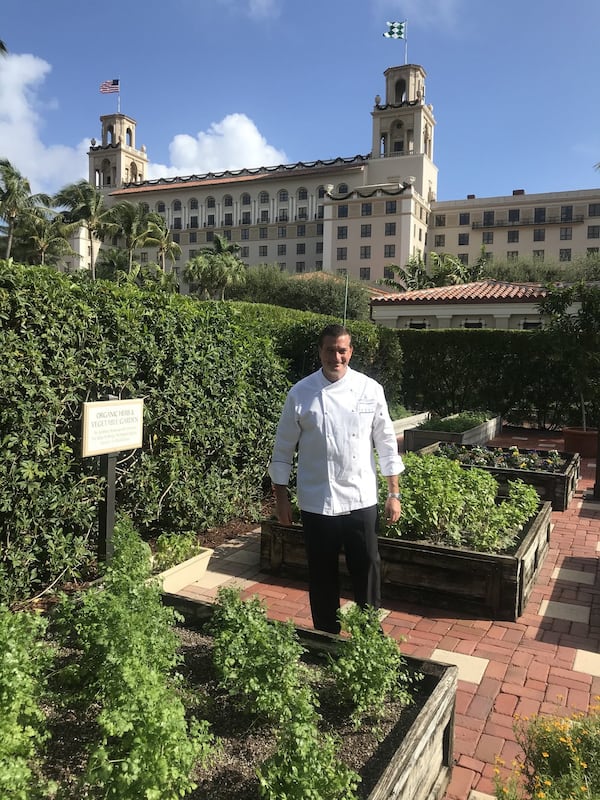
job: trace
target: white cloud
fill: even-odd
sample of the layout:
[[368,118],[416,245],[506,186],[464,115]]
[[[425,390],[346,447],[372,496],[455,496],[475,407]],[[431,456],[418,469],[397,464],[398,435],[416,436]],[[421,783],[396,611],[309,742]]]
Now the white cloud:
[[39,97],[39,89],[51,69],[50,65],[42,59],[30,54],[10,54],[0,60],[0,157],[7,158],[30,182],[32,191],[53,193],[65,184],[87,176],[87,151],[90,140],[86,140],[73,147],[65,145],[46,145],[40,140],[39,131],[42,124],[42,114],[49,109],[43,107]]
[[252,120],[243,113],[231,113],[218,123],[212,123],[207,131],[200,131],[195,137],[188,134],[177,134],[169,146],[171,165],[150,164],[148,171],[150,179],[165,176],[198,174],[263,166],[270,166],[287,162],[286,153],[268,144]]

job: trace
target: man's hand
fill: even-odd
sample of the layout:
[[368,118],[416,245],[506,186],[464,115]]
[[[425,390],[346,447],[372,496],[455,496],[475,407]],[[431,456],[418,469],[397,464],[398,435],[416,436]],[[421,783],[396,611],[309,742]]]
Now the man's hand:
[[273,489],[276,505],[276,513],[279,523],[285,525],[292,525],[292,508],[288,493],[287,486],[278,485],[274,485]]
[[393,524],[399,520],[401,515],[401,503],[399,499],[391,497],[388,497],[386,501],[384,511],[386,523],[389,525]]

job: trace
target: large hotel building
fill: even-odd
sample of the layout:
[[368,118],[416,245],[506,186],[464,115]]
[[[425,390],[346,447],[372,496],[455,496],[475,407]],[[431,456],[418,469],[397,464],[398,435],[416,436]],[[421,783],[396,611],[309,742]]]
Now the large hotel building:
[[[109,204],[121,201],[141,202],[164,217],[183,252],[174,265],[183,292],[187,290],[183,279],[184,265],[219,234],[240,245],[240,257],[248,266],[274,263],[291,274],[321,270],[371,283],[391,274],[390,265],[404,265],[413,255],[427,259],[427,252],[450,253],[471,264],[484,250],[489,257],[501,260],[521,258],[567,262],[580,255],[597,251],[600,244],[600,189],[528,195],[518,188],[509,196],[436,201],[438,171],[434,161],[434,108],[426,102],[425,71],[420,65],[407,64],[386,69],[384,95],[374,97],[371,150],[367,155],[151,180],[145,179],[148,160],[145,148],[136,148],[136,121],[121,113],[101,116],[101,142],[92,141],[89,153],[89,181],[107,194]],[[89,267],[89,248],[82,239],[77,249],[81,257],[68,266]],[[143,250],[137,254],[141,262],[157,262],[157,253]]]

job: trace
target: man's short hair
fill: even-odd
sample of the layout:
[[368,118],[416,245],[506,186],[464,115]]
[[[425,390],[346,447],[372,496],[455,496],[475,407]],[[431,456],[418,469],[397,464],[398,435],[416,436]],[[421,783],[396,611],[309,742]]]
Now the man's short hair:
[[351,341],[351,333],[344,325],[333,323],[326,326],[321,332],[318,339],[318,345],[320,349],[323,345],[324,339],[328,337],[337,338],[346,335],[350,337],[350,343]]

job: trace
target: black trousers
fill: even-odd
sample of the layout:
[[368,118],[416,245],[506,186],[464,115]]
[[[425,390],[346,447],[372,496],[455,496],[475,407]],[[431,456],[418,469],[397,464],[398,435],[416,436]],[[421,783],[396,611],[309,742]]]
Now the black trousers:
[[340,606],[339,557],[343,550],[351,579],[355,602],[363,608],[368,605],[379,608],[381,600],[380,588],[381,580],[380,559],[377,543],[377,523],[378,509],[376,505],[338,516],[328,516],[302,511],[302,518],[309,571],[309,596],[314,627],[319,630],[339,634],[340,626],[337,616]]

